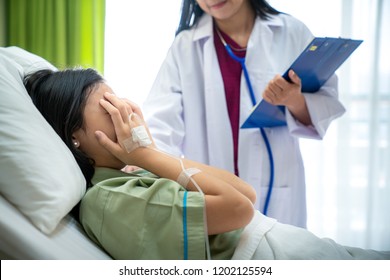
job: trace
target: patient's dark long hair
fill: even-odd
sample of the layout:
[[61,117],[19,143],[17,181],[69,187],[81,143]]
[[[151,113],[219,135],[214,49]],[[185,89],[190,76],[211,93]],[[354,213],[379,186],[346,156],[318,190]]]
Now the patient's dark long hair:
[[[87,187],[91,187],[91,180],[94,173],[94,161],[81,151],[74,146],[72,139],[73,133],[79,129],[84,127],[84,111],[87,99],[92,90],[105,80],[94,69],[70,69],[62,71],[54,71],[46,69],[32,73],[25,77],[24,82],[26,88],[34,104],[46,120],[53,128],[73,154],[87,182]],[[72,209],[71,213],[78,221],[79,217],[79,204]]]
[[[204,13],[204,12],[197,3],[196,0],[182,0],[181,13],[178,29],[177,27],[176,35],[180,33],[180,32],[184,30],[189,29],[197,23],[200,18]],[[258,16],[264,20],[268,19],[272,15],[276,15],[280,13],[279,11],[274,8],[265,0],[249,0],[252,7]]]
[[84,127],[84,118],[83,114],[88,96],[95,87],[104,82],[104,79],[94,69],[71,69],[60,71],[54,71],[45,69],[33,73],[25,77],[24,82],[26,88],[34,104],[47,121],[53,128],[73,154],[87,182],[87,187],[91,187],[91,180],[94,173],[94,161],[84,153],[75,147],[72,140],[73,133],[79,129]]

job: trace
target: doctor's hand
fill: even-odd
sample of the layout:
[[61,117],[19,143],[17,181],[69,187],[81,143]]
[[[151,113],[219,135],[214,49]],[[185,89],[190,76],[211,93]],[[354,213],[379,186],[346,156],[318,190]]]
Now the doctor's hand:
[[291,82],[286,81],[282,76],[276,75],[268,84],[263,93],[263,99],[269,103],[275,105],[281,105],[285,106],[298,121],[305,125],[310,125],[312,124],[310,116],[307,108],[305,99],[301,91],[301,80],[296,74],[293,70],[289,70],[288,74]]
[[263,99],[270,103],[274,105],[282,105],[287,107],[296,105],[296,103],[300,102],[300,96],[302,95],[301,90],[301,81],[299,77],[295,73],[292,69],[288,72],[291,82],[286,81],[281,75],[276,75],[268,84],[263,93]]

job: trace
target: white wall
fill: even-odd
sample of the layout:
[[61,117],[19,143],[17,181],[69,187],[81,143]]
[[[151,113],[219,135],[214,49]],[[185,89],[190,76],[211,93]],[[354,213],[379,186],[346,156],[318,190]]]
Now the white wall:
[[180,15],[181,0],[173,0],[165,1],[157,0],[139,1],[117,0],[106,0],[105,69],[104,75],[116,94],[130,99],[140,105],[146,97],[170,46],[174,38]]

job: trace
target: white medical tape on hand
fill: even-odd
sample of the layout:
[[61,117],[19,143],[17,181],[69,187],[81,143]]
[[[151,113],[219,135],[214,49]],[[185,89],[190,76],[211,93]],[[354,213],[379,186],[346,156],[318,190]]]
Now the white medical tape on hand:
[[138,142],[140,146],[144,147],[148,146],[152,144],[152,142],[146,129],[145,126],[141,125],[143,126],[138,126],[133,128],[132,130],[132,134],[133,142]]
[[139,147],[146,147],[152,144],[152,142],[146,129],[145,126],[141,125],[142,126],[138,126],[131,129],[132,137],[125,139],[122,143],[124,147],[128,153],[132,152],[135,149]]
[[202,171],[196,168],[189,168],[184,170],[179,174],[179,175],[176,181],[182,186],[185,187],[187,186],[189,182],[191,177],[196,174],[201,172]]

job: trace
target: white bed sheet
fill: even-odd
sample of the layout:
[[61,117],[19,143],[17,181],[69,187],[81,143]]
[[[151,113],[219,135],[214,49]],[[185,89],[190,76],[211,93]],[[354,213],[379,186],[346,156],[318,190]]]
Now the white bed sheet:
[[25,260],[34,259],[39,259],[43,260],[52,259],[72,260],[85,259],[89,260],[102,259],[111,259],[109,255],[92,242],[84,233],[80,225],[69,215],[64,218],[54,232],[50,235],[46,235],[33,226],[31,222],[19,211],[2,196],[0,196],[0,211],[1,215],[0,222],[0,255],[1,259],[21,259]]

